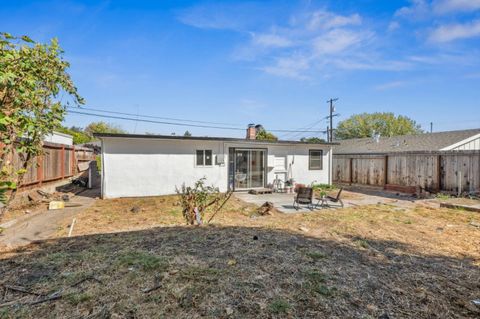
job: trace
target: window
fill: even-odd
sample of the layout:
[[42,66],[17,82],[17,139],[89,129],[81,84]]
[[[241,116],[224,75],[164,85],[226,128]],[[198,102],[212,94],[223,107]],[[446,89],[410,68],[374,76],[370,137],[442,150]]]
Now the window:
[[323,150],[310,150],[309,153],[309,170],[322,170],[323,168]]
[[197,150],[196,153],[196,166],[212,166],[213,162],[213,159],[212,150]]

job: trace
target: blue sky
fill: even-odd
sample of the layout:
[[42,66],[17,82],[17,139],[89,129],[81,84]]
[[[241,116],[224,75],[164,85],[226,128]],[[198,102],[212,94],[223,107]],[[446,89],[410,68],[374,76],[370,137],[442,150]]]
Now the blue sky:
[[[361,112],[389,111],[409,116],[428,129],[431,121],[437,131],[480,127],[480,0],[443,0],[385,1],[381,0],[309,1],[272,1],[250,2],[224,1],[14,1],[0,0],[0,30],[19,35],[25,34],[42,43],[56,36],[66,52],[64,57],[71,62],[70,74],[87,102],[86,107],[167,117],[227,123],[244,128],[249,123],[262,123],[266,128],[283,129],[305,128],[319,121],[311,129],[326,129],[327,122],[320,120],[328,114],[327,99],[338,96],[337,110],[341,115],[336,121]],[[183,133],[186,128],[182,127],[115,120],[106,120],[120,125],[132,133],[152,132],[162,134]],[[243,136],[245,132],[197,128],[188,128],[194,135]],[[67,117],[66,125],[84,126],[96,118],[72,114]],[[292,134],[279,134],[292,139],[311,134]]]

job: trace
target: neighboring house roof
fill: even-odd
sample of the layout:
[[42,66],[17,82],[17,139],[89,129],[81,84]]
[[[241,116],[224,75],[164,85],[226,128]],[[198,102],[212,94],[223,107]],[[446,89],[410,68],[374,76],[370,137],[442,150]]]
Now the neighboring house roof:
[[341,140],[337,141],[340,145],[334,146],[334,154],[376,153],[384,153],[408,151],[436,151],[453,149],[457,145],[468,142],[471,138],[480,138],[480,129],[470,129],[468,130],[448,131],[444,132],[428,133],[413,135],[406,135],[390,137],[380,137],[377,142],[372,138],[365,138]]
[[261,144],[299,144],[322,145],[338,145],[338,143],[329,143],[325,142],[319,143],[313,143],[297,141],[277,140],[279,141],[258,140],[237,138],[217,137],[209,137],[187,136],[163,135],[154,135],[132,134],[121,134],[99,133],[94,133],[94,137],[101,138],[99,139],[112,137],[117,138],[138,138],[153,139],[176,140],[187,140],[210,141],[239,142],[245,142]]

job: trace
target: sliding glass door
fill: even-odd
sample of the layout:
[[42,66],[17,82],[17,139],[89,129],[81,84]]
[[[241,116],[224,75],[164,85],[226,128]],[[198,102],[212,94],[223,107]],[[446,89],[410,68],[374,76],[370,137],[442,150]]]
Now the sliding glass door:
[[234,186],[235,190],[249,189],[254,188],[260,188],[265,186],[265,162],[266,154],[265,150],[253,149],[235,149],[234,154]]

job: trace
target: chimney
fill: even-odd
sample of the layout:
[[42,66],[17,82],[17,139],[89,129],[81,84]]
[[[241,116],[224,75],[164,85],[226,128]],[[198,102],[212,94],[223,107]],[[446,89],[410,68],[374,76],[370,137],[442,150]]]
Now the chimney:
[[256,138],[257,128],[256,130],[255,124],[249,124],[247,128],[246,135],[246,139],[249,140],[255,140]]

